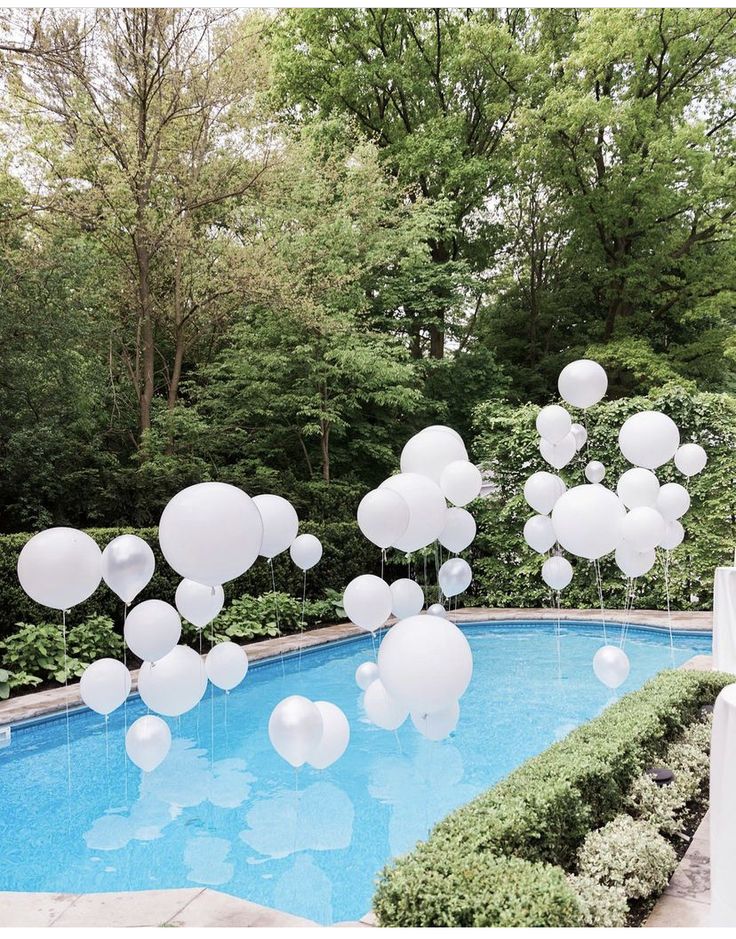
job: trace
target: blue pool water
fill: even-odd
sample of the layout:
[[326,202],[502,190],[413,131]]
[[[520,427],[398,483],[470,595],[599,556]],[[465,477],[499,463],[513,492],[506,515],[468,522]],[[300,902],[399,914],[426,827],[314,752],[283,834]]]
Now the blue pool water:
[[[446,742],[425,742],[408,721],[395,735],[366,723],[352,673],[361,662],[373,657],[370,636],[252,667],[244,683],[228,696],[210,689],[198,708],[170,724],[175,741],[167,760],[151,774],[144,775],[124,758],[124,712],[112,714],[106,732],[104,719],[87,710],[73,711],[69,723],[70,751],[64,717],[16,728],[10,745],[0,751],[0,890],[88,892],[207,886],[325,923],[359,918],[370,909],[375,875],[390,857],[410,849],[435,822],[584,721],[598,714],[613,697],[592,675],[591,660],[602,641],[601,625],[563,623],[559,663],[553,623],[527,623],[466,625],[474,657],[474,676],[462,703],[458,728]],[[268,715],[280,698],[293,693],[333,701],[347,712],[353,736],[344,758],[324,772],[304,767],[297,774],[272,751],[267,736]],[[659,670],[710,649],[710,635],[676,634],[672,653],[666,632],[631,628],[625,645],[632,671],[621,693],[633,690]],[[128,724],[146,710],[136,698],[127,707]],[[618,627],[609,628],[609,637],[618,640]]]

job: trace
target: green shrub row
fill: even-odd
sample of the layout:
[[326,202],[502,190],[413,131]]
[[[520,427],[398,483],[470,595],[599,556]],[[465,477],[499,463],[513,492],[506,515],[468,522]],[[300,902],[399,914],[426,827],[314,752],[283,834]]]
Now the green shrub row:
[[[419,844],[413,852],[392,862],[380,875],[373,906],[382,926],[471,925],[508,925],[513,917],[513,926],[583,925],[585,913],[563,871],[574,870],[578,851],[589,832],[605,825],[624,809],[629,791],[645,766],[661,758],[670,742],[698,717],[701,706],[714,700],[721,688],[735,679],[725,673],[674,670],[662,672],[637,691],[610,705],[600,716],[572,731],[566,738],[525,763],[499,783],[437,824],[427,841]],[[526,879],[515,864],[520,860],[533,866],[545,899],[536,892],[526,897]],[[517,885],[519,897],[512,917],[504,919],[502,910],[510,878]],[[465,903],[458,906],[454,897],[460,883],[473,881]]]

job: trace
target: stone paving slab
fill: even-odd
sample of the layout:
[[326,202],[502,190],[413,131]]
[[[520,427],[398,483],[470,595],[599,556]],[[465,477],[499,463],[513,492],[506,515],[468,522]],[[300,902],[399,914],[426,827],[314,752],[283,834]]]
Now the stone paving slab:
[[667,888],[658,900],[645,924],[646,927],[710,927],[710,813],[707,812],[693,836],[692,841],[674,873]]
[[167,926],[186,927],[312,927],[317,925],[312,921],[270,908],[266,907],[210,889],[204,889],[185,906],[165,922]]

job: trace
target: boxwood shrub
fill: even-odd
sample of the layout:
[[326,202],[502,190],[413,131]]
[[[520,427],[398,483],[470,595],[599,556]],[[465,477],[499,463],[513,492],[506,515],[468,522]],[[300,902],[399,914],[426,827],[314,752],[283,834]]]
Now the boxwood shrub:
[[[629,788],[644,768],[661,757],[668,744],[698,717],[701,705],[713,702],[721,688],[735,680],[731,674],[670,669],[656,676],[639,689],[608,706],[603,713],[521,766],[495,786],[451,814],[434,828],[427,842],[387,866],[380,876],[373,906],[382,926],[469,925],[468,916],[474,916],[472,925],[501,925],[512,925],[502,912],[509,880],[497,874],[510,859],[527,862],[540,877],[545,889],[518,901],[530,911],[513,925],[549,926],[548,917],[567,917],[564,923],[555,919],[555,925],[581,925],[579,905],[568,905],[569,885],[563,886],[559,878],[574,868],[578,849],[589,832],[606,824],[623,810]],[[526,868],[508,868],[520,897],[527,888]],[[479,900],[459,902],[453,899],[455,892],[470,883]],[[544,865],[557,866],[554,877]]]

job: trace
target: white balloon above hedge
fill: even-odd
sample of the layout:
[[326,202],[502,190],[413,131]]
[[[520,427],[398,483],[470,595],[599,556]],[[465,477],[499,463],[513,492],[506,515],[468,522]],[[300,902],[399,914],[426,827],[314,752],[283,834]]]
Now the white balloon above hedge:
[[69,527],[55,527],[43,531],[30,538],[22,548],[17,563],[17,574],[21,586],[31,599],[40,604],[57,610],[66,610],[88,599],[96,590],[102,579],[101,551],[96,542],[84,532]]

